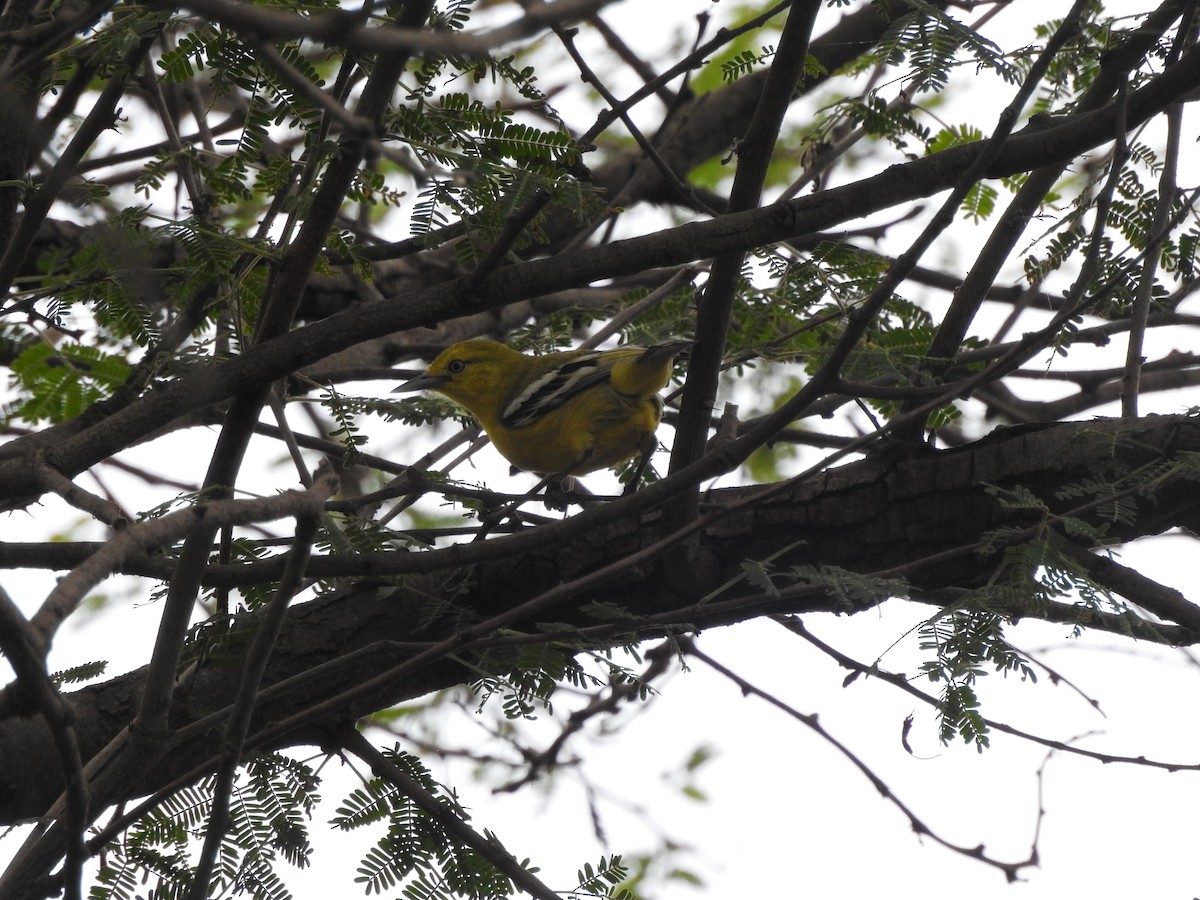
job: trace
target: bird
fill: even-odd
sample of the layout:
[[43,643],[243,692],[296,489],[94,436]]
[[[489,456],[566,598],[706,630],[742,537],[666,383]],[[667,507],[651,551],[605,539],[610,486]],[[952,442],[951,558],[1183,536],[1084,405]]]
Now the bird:
[[497,449],[514,467],[544,476],[573,476],[614,467],[634,457],[641,456],[629,488],[635,486],[658,443],[655,434],[664,406],[658,392],[668,383],[676,357],[691,344],[682,340],[645,347],[628,346],[610,350],[570,350],[528,356],[498,341],[476,338],[457,343],[440,352],[424,373],[395,388],[395,392],[436,391],[460,405],[476,419]]

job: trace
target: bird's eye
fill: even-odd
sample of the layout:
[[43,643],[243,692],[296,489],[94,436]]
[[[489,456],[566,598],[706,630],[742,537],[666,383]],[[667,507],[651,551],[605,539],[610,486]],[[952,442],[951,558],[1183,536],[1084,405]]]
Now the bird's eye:
[[452,374],[460,374],[466,369],[467,363],[461,359],[454,359],[449,362],[446,369]]

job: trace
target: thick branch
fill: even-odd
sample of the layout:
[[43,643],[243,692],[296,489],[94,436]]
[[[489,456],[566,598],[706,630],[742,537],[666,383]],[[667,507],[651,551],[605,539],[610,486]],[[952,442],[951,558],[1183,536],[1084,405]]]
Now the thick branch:
[[[744,561],[771,559],[774,572],[814,564],[865,573],[901,568],[914,591],[930,596],[948,588],[956,596],[991,577],[1003,559],[978,552],[983,536],[997,528],[1034,525],[1029,513],[1004,507],[986,486],[1026,489],[1060,512],[1067,506],[1054,495],[1064,485],[1142,469],[1155,479],[1139,499],[1137,520],[1108,522],[1091,514],[1094,527],[1108,527],[1106,542],[1119,543],[1178,526],[1200,530],[1200,485],[1184,476],[1189,455],[1200,451],[1200,421],[1183,417],[1150,418],[1133,423],[1101,421],[1033,429],[1005,429],[967,449],[906,456],[884,454],[822,473],[755,504],[769,489],[760,487],[709,492],[704,510],[709,525],[699,536],[692,582],[685,589],[655,569],[651,556],[637,572],[617,565],[603,582],[585,577],[651,546],[659,537],[656,515],[597,524],[621,509],[619,502],[525,534],[427,553],[386,553],[351,559],[313,559],[307,573],[332,572],[381,576],[409,572],[401,589],[365,586],[322,597],[289,610],[267,672],[252,732],[327,703],[325,716],[272,738],[269,747],[320,741],[330,728],[392,703],[473,678],[479,673],[441,656],[400,677],[379,681],[365,694],[357,688],[440,642],[464,633],[454,608],[467,608],[474,622],[502,615],[508,629],[531,630],[540,621],[587,628],[595,624],[588,604],[617,600],[629,616],[620,630],[605,632],[605,641],[619,641],[635,632],[657,633],[731,623],[766,614],[849,609],[816,581],[803,589],[727,603],[723,595],[697,602],[739,576]],[[188,705],[171,711],[176,734],[185,739],[127,790],[131,797],[149,793],[212,756],[218,730],[238,673],[229,666],[200,666],[189,686]],[[11,763],[0,778],[0,820],[40,815],[62,787],[48,778],[40,761],[54,750],[43,721],[14,719],[0,723],[0,755]],[[69,695],[83,756],[89,758],[128,722],[146,674],[142,670]],[[278,577],[279,560],[213,571],[213,577],[239,582],[248,571],[257,580]],[[506,613],[571,580],[589,587],[557,594],[555,606],[540,602],[531,621]],[[1196,641],[1194,608],[1180,598],[1173,640]],[[430,598],[443,598],[446,584],[467,585],[440,619],[433,615]],[[491,634],[451,642],[464,655],[478,654]],[[474,664],[503,669],[509,657],[495,649]],[[1090,625],[1120,630],[1122,623],[1093,620]],[[460,565],[470,570],[471,579],[452,577]],[[1010,613],[1036,618],[1038,606]],[[199,729],[188,727],[200,717],[212,723]],[[237,628],[255,628],[253,617]]]
[[[0,496],[21,498],[31,479],[26,444],[54,447],[49,461],[70,477],[177,418],[287,374],[353,344],[384,334],[471,314],[548,293],[780,241],[799,234],[835,227],[849,220],[950,188],[974,162],[984,146],[976,143],[900,165],[856,183],[811,196],[588,249],[509,266],[492,274],[483,296],[464,295],[457,281],[358,306],[260,345],[240,357],[188,373],[107,418],[100,429],[89,415],[6,446],[6,453],[19,458],[0,463]],[[1127,107],[1112,106],[1047,128],[1028,128],[1009,138],[985,176],[999,177],[1075,156],[1112,138],[1114,125],[1123,114],[1126,127],[1134,128],[1200,84],[1200,51],[1197,47],[1172,68],[1129,97]]]

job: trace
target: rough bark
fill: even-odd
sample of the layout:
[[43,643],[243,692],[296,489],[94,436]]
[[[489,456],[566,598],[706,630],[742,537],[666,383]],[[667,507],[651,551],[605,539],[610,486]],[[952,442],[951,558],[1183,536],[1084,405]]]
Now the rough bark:
[[[1030,529],[1054,518],[1004,504],[994,490],[1026,489],[1056,514],[1070,511],[1105,532],[1103,544],[1118,544],[1173,528],[1200,529],[1200,482],[1194,477],[1190,456],[1200,451],[1200,420],[1188,417],[1152,417],[1134,422],[1103,420],[1038,428],[1003,429],[965,449],[923,454],[883,452],[794,483],[712,491],[704,499],[709,522],[687,549],[686,578],[668,554],[566,595],[559,604],[510,626],[516,633],[539,634],[538,623],[554,622],[571,636],[601,647],[633,636],[726,625],[771,613],[853,612],[887,601],[886,593],[847,601],[809,577],[787,575],[792,566],[840,567],[855,573],[902,576],[914,598],[937,604],[947,589],[969,589],[997,573],[1002,554],[979,551],[981,538],[999,527]],[[361,686],[436,641],[649,547],[660,538],[656,513],[614,518],[611,503],[552,526],[534,545],[520,535],[443,551],[314,558],[309,571],[315,575],[361,576],[356,586],[292,608],[270,665],[266,683],[276,684],[342,658],[346,664],[321,670],[320,677],[265,697],[254,727],[261,745],[319,744],[327,731],[381,707],[478,677],[445,658],[386,681],[280,733],[274,725]],[[164,739],[161,759],[118,800],[130,800],[160,788],[212,756],[216,732],[179,732],[225,705],[239,670],[226,659],[242,642],[228,637],[204,659],[172,713],[175,737]],[[41,815],[57,797],[56,768],[45,766],[50,742],[39,716],[0,721],[0,822]],[[97,753],[130,720],[145,672],[140,670],[69,694],[84,755]],[[1200,638],[1200,609],[1184,601],[1165,625],[1066,605],[1000,609],[1005,615],[1075,622],[1181,644]],[[1108,520],[1089,495],[1064,497],[1064,487],[1108,480],[1138,509],[1133,519]],[[701,600],[738,574],[745,562],[772,558],[778,594],[744,582],[727,594]],[[246,567],[209,570],[211,583],[270,579],[277,563],[265,562]],[[485,642],[463,646],[492,669],[503,669],[505,656],[493,642],[490,656],[478,656]],[[593,603],[615,604],[627,618],[614,621],[596,617]],[[130,570],[151,573],[163,564],[143,559]],[[1070,538],[1077,551],[1093,544]]]

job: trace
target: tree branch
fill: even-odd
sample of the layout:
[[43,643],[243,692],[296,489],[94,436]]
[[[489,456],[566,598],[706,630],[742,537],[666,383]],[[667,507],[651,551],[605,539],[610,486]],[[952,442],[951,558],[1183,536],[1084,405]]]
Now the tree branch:
[[[88,417],[32,435],[3,449],[14,456],[23,442],[54,447],[51,461],[65,474],[74,474],[174,419],[291,372],[357,342],[383,334],[506,305],[511,302],[590,283],[783,240],[798,234],[835,227],[845,220],[938,192],[954,184],[978,157],[982,147],[974,143],[893,167],[877,175],[815,195],[596,247],[504,267],[488,278],[485,296],[463,296],[457,281],[407,293],[401,302],[393,298],[364,304],[260,345],[234,359],[184,375],[106,418],[103,428],[85,428]],[[1200,48],[1193,48],[1175,65],[1129,96],[1127,105],[1120,103],[1051,127],[1026,129],[1010,137],[984,175],[996,178],[1057,159],[1066,159],[1111,138],[1120,113],[1130,129],[1200,85]],[[31,479],[26,460],[0,459],[0,496],[21,498]]]
[[832,746],[868,779],[880,794],[907,818],[910,826],[916,834],[930,837],[934,842],[956,853],[984,863],[1003,872],[1008,882],[1015,882],[1021,870],[1038,865],[1036,842],[1032,845],[1029,857],[1024,861],[1006,862],[987,855],[982,844],[972,847],[955,844],[934,831],[905,803],[889,787],[862,759],[821,725],[816,714],[803,714],[772,694],[759,688],[696,648],[694,642],[687,645],[686,654],[701,661],[737,685],[744,694],[757,696],[807,727]]
[[181,6],[210,20],[249,34],[281,40],[305,39],[367,53],[395,54],[406,57],[412,54],[446,55],[473,58],[485,56],[491,51],[538,33],[551,25],[588,17],[614,0],[561,0],[528,4],[522,16],[509,24],[476,34],[464,34],[425,30],[415,25],[400,28],[363,25],[359,13],[342,11],[316,12],[300,15],[228,0],[193,0],[180,4],[164,0],[150,0],[149,7],[176,10]]
[[470,847],[504,874],[521,890],[539,900],[561,900],[559,894],[544,884],[505,849],[494,836],[479,834],[407,773],[392,763],[369,741],[359,731],[348,729],[342,733],[342,746],[368,764],[374,774],[393,785],[425,812],[458,841]]
[[188,895],[191,900],[206,900],[218,855],[229,826],[230,816],[229,806],[237,769],[242,762],[243,748],[258,694],[273,646],[278,638],[289,603],[302,586],[305,570],[318,529],[324,503],[338,490],[338,480],[327,464],[316,473],[314,489],[306,492],[307,509],[297,515],[292,550],[287,554],[284,573],[246,655],[240,683],[226,727],[221,749],[221,760],[213,790],[213,803],[200,856]]

